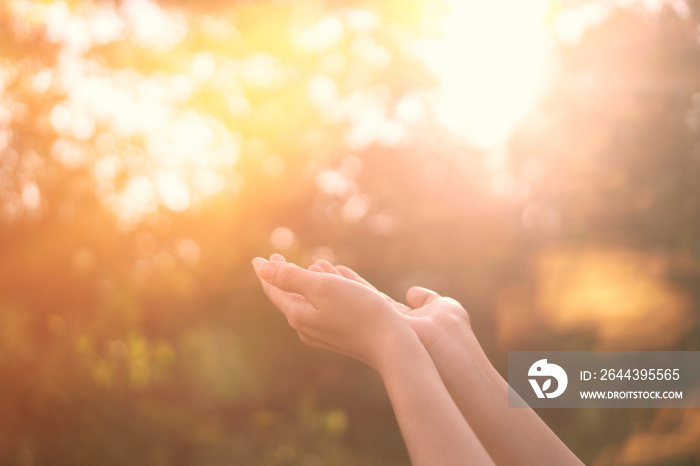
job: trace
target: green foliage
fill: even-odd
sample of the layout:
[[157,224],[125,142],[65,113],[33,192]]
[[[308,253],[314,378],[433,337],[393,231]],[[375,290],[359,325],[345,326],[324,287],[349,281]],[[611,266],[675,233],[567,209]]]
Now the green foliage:
[[[545,96],[516,129],[506,148],[515,188],[498,196],[504,175],[489,170],[491,152],[464,144],[429,114],[399,143],[351,139],[355,115],[346,108],[379,105],[391,116],[403,97],[435,91],[437,80],[410,51],[409,42],[427,31],[423,19],[446,12],[443,2],[280,2],[166,1],[147,25],[139,27],[126,6],[140,3],[73,1],[65,6],[71,19],[90,18],[101,8],[115,11],[125,30],[87,45],[67,35],[51,40],[48,3],[11,1],[0,6],[0,443],[0,463],[23,465],[293,465],[406,464],[408,459],[389,404],[378,377],[359,363],[303,346],[281,315],[266,301],[251,271],[250,258],[279,251],[304,265],[324,256],[347,264],[397,298],[416,282],[461,300],[470,311],[478,337],[502,374],[509,348],[595,349],[601,340],[591,324],[526,326],[547,306],[538,298],[548,277],[537,273],[538,260],[557,248],[624,248],[664,263],[661,279],[688,302],[687,324],[662,349],[697,350],[700,344],[697,314],[700,247],[700,116],[696,2],[685,20],[668,8],[654,14],[635,10],[617,10],[574,45],[559,45],[559,67]],[[635,433],[651,428],[656,414],[643,410],[572,410],[541,412],[542,416],[587,464],[606,457]],[[343,34],[322,46],[323,35],[295,43],[294,30],[314,27],[327,17],[341,19]],[[377,23],[366,31],[348,27],[348,9],[370,9]],[[345,103],[334,108],[312,103],[314,85],[323,101],[336,91]],[[657,461],[691,462],[699,451],[691,449]],[[509,340],[504,324],[518,329],[519,339]],[[367,43],[379,49],[376,63],[369,59]],[[517,297],[518,311],[506,311],[510,296]]]

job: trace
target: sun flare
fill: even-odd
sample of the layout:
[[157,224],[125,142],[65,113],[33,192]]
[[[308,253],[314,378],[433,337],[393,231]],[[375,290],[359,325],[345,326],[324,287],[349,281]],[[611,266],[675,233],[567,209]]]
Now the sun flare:
[[514,0],[497,0],[489,2],[474,0],[448,0],[451,11],[444,19],[442,37],[422,43],[422,54],[426,63],[436,76],[441,87],[435,111],[440,120],[457,134],[482,147],[492,147],[503,143],[509,135],[514,124],[525,115],[539,95],[545,83],[547,61],[550,45],[547,29],[547,17],[552,8],[548,0],[525,2]]

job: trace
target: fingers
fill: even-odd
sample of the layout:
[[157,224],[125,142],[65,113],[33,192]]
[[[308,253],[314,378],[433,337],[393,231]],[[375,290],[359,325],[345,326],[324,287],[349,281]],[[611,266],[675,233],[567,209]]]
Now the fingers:
[[439,294],[429,289],[416,286],[409,288],[406,295],[407,302],[413,309],[418,308],[430,303],[436,299],[441,298]]
[[[350,268],[342,265],[335,266],[326,260],[320,259],[308,267],[308,271],[316,273],[326,273],[343,277],[361,284],[383,295],[392,305],[398,311],[405,314],[411,311],[411,308],[394,300],[386,294],[382,293],[370,283]],[[281,284],[276,284],[269,280],[267,281],[279,288],[293,293],[304,294],[302,291],[294,291],[288,286]],[[286,263],[284,257],[279,254],[274,254],[269,258],[274,262],[281,262]],[[286,280],[283,276],[280,280]],[[310,277],[311,280],[315,277]],[[270,266],[264,266],[267,268]],[[304,269],[296,268],[300,270]]]
[[353,270],[348,267],[341,265],[337,265],[337,269],[340,274],[345,277],[363,284],[375,290],[378,290],[372,284],[363,278]]
[[401,313],[406,315],[412,311],[413,309],[406,305],[402,303],[396,301],[390,297],[382,293],[385,297],[395,309]]
[[316,261],[315,265],[319,266],[324,272],[333,274],[337,275],[341,275],[334,265],[332,265],[329,261],[322,259]]
[[294,264],[283,262],[283,259],[267,261],[261,258],[254,258],[253,265],[259,278],[266,282],[283,291],[299,294],[305,296],[313,292],[319,280],[319,276],[312,272],[299,267]]
[[336,275],[341,276],[341,275],[333,265],[329,262],[323,259],[319,259],[313,264],[308,267],[308,270],[319,273],[328,273]]
[[391,297],[380,291],[372,284],[350,268],[342,265],[334,266],[339,275],[359,283],[368,287],[373,290],[378,292],[384,296],[392,305],[395,309],[404,314],[411,310],[409,307],[392,299]]
[[392,299],[391,297],[380,291],[373,285],[350,268],[339,264],[336,268],[341,276],[357,282],[366,286],[373,290],[377,291],[385,297],[396,310],[404,314],[405,314],[411,310],[409,307]]
[[[295,294],[284,291],[274,286],[260,277],[260,280],[263,290],[273,304],[280,309],[291,324],[299,313],[310,312],[316,308],[305,298],[299,294]],[[253,260],[253,266],[258,274],[261,267],[266,261],[260,257]]]
[[341,265],[335,266],[328,261],[323,259],[319,259],[307,269],[316,272],[323,272],[333,274],[344,277],[362,284],[371,288],[377,290],[374,286],[351,269]]

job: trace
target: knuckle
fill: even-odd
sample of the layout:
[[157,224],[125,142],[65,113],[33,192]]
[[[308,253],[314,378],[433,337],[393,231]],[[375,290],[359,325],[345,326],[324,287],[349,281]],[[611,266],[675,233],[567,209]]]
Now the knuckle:
[[448,304],[462,308],[459,302],[452,298],[450,297],[442,296],[436,299],[446,304]]
[[466,310],[459,302],[452,298],[448,297],[441,297],[435,300],[445,305],[446,305],[443,312],[440,314],[442,318],[453,323],[466,322],[470,322],[470,316]]

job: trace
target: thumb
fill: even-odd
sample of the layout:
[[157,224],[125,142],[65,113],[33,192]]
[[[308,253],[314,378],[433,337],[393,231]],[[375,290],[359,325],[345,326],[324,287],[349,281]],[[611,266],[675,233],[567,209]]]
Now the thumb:
[[413,286],[408,290],[406,294],[407,302],[413,309],[418,308],[428,304],[437,299],[441,297],[439,294],[429,289],[417,286]]
[[290,263],[274,261],[267,261],[261,258],[254,258],[253,265],[257,274],[261,279],[282,290],[285,291],[302,295],[307,295],[317,281],[318,274],[303,269],[294,264]]

